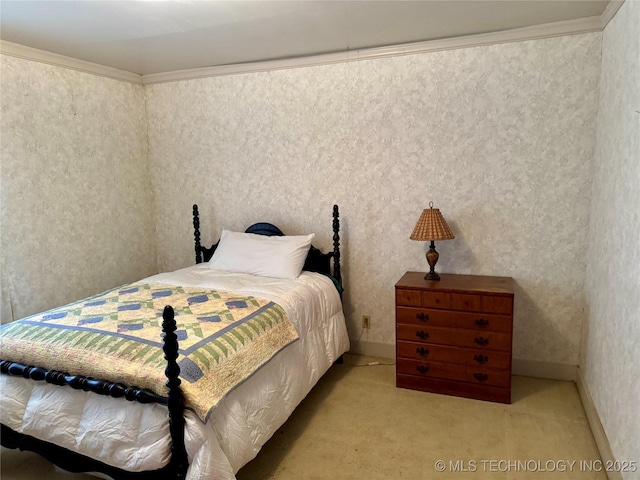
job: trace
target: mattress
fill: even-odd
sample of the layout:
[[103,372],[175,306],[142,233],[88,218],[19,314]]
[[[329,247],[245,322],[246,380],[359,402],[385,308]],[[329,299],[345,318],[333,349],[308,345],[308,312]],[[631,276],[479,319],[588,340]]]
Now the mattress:
[[[225,396],[214,409],[206,424],[202,423],[193,412],[186,410],[185,442],[190,464],[187,479],[214,478],[224,480],[232,480],[239,469],[256,456],[264,444],[286,420],[319,379],[340,355],[348,350],[349,342],[340,298],[331,280],[322,274],[304,272],[295,280],[269,278],[210,269],[206,263],[146,278],[144,282],[207,288],[269,299],[279,304],[285,311],[300,335],[300,340],[288,346],[247,380]],[[2,423],[18,432],[51,442],[116,467],[131,471],[155,470],[167,464],[170,454],[170,440],[166,407],[155,404],[144,405],[20,378],[0,374],[0,419]]]

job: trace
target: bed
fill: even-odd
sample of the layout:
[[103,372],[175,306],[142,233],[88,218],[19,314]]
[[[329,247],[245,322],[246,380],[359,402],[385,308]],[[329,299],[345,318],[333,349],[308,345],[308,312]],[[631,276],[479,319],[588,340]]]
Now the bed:
[[[350,347],[341,303],[342,287],[340,263],[338,206],[333,207],[333,252],[325,254],[311,245],[304,260],[304,271],[296,278],[275,278],[210,268],[221,252],[220,241],[209,248],[201,246],[199,211],[194,204],[193,215],[196,265],[173,272],[159,274],[115,290],[119,294],[129,294],[147,284],[158,301],[147,308],[153,308],[164,333],[163,351],[166,362],[166,389],[157,388],[158,372],[146,372],[134,383],[122,383],[122,375],[99,377],[52,369],[70,348],[58,352],[50,345],[46,348],[47,362],[34,363],[17,361],[3,327],[0,387],[3,393],[0,399],[2,446],[37,452],[65,470],[76,472],[97,472],[116,479],[171,478],[233,480],[238,470],[256,456],[262,446],[285,421],[319,379]],[[238,303],[249,303],[251,321],[261,321],[257,315],[272,315],[260,301],[280,307],[293,326],[280,329],[290,335],[278,344],[274,341],[275,353],[265,353],[254,371],[241,373],[240,381],[227,391],[217,391],[216,384],[206,384],[206,391],[218,394],[213,405],[196,401],[200,397],[192,391],[193,362],[187,357],[185,344],[190,341],[184,332],[189,318],[183,310],[157,307],[175,289],[197,302],[205,291],[229,305],[227,315],[236,315]],[[276,226],[259,222],[246,229],[249,234],[278,237],[284,235]],[[60,320],[60,309],[31,318],[28,327],[38,333],[36,322],[66,321],[70,314]],[[83,305],[105,305],[106,294],[81,301]],[[96,325],[84,315],[84,336],[92,335]],[[232,376],[248,361],[243,357],[224,375]],[[127,339],[136,325],[127,324],[124,333]],[[211,349],[211,342],[199,341],[197,347]],[[115,368],[94,361],[91,368]],[[224,383],[225,378],[218,376],[216,382]],[[250,336],[253,332],[243,323]],[[73,304],[65,312],[74,311]],[[224,295],[235,295],[231,300]]]

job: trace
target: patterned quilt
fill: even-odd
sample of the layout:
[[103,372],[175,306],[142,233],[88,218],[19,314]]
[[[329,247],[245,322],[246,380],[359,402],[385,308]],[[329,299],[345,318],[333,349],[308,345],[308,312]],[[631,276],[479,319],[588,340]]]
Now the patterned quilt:
[[268,300],[203,289],[152,284],[134,283],[108,291],[100,295],[5,325],[0,328],[0,358],[13,361],[150,389],[160,395],[166,396],[164,369],[166,365],[162,348],[162,310],[166,304],[174,308],[180,350],[178,360],[181,370],[182,385],[188,408],[192,408],[205,423],[211,411],[219,401],[285,347],[299,338],[296,330],[280,306]]

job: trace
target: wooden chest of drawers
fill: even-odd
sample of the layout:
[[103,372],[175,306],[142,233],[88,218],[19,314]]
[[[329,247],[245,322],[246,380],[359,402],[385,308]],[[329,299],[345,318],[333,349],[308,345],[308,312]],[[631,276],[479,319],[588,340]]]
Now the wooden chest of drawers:
[[511,371],[512,349],[513,304],[514,295],[512,278],[446,274],[440,274],[441,281],[429,281],[424,279],[424,273],[408,272],[395,284],[396,302],[396,384],[399,387],[511,404]]

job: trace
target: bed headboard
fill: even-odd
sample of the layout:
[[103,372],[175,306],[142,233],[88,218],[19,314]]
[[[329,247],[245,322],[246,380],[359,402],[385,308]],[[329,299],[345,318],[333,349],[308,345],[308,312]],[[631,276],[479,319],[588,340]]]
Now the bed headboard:
[[[333,251],[325,254],[311,244],[311,246],[304,265],[303,270],[320,273],[332,277],[341,295],[343,291],[340,263],[339,211],[337,205],[333,205]],[[193,219],[195,246],[195,258],[196,264],[209,261],[213,255],[219,243],[219,240],[209,248],[202,246],[200,240],[200,224],[198,206],[193,204]],[[284,236],[284,233],[277,227],[269,223],[261,222],[252,225],[245,230],[245,233],[250,233],[269,236]],[[333,270],[331,267],[331,259],[333,259]]]

